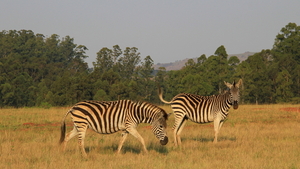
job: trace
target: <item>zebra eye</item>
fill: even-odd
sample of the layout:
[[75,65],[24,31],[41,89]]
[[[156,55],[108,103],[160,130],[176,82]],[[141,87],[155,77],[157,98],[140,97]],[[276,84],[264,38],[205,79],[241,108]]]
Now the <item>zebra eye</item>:
[[163,128],[163,126],[161,125],[158,126],[161,128]]

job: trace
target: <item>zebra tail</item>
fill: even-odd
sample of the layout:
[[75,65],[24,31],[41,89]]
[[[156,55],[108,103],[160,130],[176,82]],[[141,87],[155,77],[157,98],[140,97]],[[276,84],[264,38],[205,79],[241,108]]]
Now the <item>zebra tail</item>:
[[60,136],[59,144],[61,144],[65,139],[66,127],[65,120],[67,116],[71,111],[70,109],[66,114],[61,124],[61,138]]
[[171,104],[172,102],[173,101],[167,102],[169,101],[164,100],[162,94],[163,96],[163,93],[160,87],[158,87],[158,91],[160,100],[164,103],[167,104]]

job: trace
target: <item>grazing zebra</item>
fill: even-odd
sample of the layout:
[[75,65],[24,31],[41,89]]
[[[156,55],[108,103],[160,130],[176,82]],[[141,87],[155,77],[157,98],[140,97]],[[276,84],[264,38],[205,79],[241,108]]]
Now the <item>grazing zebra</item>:
[[185,124],[188,119],[196,123],[203,123],[214,122],[214,128],[215,134],[214,139],[214,143],[216,143],[218,134],[221,127],[229,112],[228,111],[232,104],[234,109],[238,109],[239,93],[239,88],[242,82],[240,79],[238,83],[233,82],[233,84],[228,83],[224,82],[229,89],[229,90],[222,94],[218,95],[206,96],[202,96],[191,94],[182,93],[177,95],[169,102],[164,100],[162,96],[162,92],[159,87],[159,97],[161,101],[167,104],[171,104],[171,106],[175,116],[175,122],[173,127],[174,131],[174,141],[176,146],[181,144],[180,134]]
[[[114,133],[118,131],[123,131],[121,140],[118,147],[117,153],[119,153],[126,138],[129,132],[135,137],[142,143],[144,151],[147,153],[147,151],[144,140],[138,132],[136,128],[139,123],[148,123],[152,125],[152,131],[159,140],[162,145],[166,145],[168,142],[168,138],[166,132],[166,121],[169,115],[162,109],[149,103],[143,102],[138,102],[138,103],[128,100],[121,100],[117,101],[83,101],[78,103],[71,108],[66,114],[63,120],[61,127],[61,133],[60,144],[63,143],[63,150],[65,150],[66,145],[69,140],[78,134],[79,146],[82,154],[85,158],[87,155],[84,148],[84,140],[86,132],[89,126],[91,128],[96,132],[102,134],[109,134]],[[66,135],[66,130],[65,119],[70,112],[74,126],[73,130]]]

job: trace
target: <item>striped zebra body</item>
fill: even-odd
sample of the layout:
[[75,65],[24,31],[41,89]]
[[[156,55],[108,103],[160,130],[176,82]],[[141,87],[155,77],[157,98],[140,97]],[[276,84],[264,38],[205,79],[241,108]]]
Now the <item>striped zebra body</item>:
[[[74,136],[78,135],[79,145],[83,156],[87,156],[84,149],[84,139],[86,131],[89,127],[99,134],[111,134],[119,131],[123,131],[121,140],[118,147],[118,153],[119,153],[126,138],[128,133],[132,134],[134,136],[142,143],[144,151],[147,152],[144,140],[141,136],[137,131],[136,128],[139,123],[148,123],[152,125],[152,131],[159,140],[162,145],[167,144],[168,140],[165,129],[166,129],[166,121],[168,116],[164,110],[158,107],[148,103],[144,102],[138,103],[128,100],[121,100],[119,101],[86,101],[80,102],[73,106],[66,114],[62,123],[60,143],[63,143],[63,150],[64,150],[68,141]],[[65,134],[66,130],[65,121],[66,116],[70,113],[74,126],[73,130],[67,134]]]
[[[221,113],[221,117],[224,119],[227,117],[228,113],[228,109],[229,109],[231,105],[230,100],[229,93],[223,94],[224,95],[202,96],[185,93],[181,93],[174,97],[174,100],[171,104],[172,110],[175,112],[185,112],[184,114],[186,115],[188,119],[196,123],[206,123],[213,122],[216,117],[218,112]],[[219,100],[224,100],[224,102],[219,102]]]
[[239,91],[239,87],[242,82],[241,80],[236,84],[235,82],[232,84],[224,82],[229,88],[230,90],[224,93],[219,95],[206,96],[202,96],[191,94],[183,93],[176,95],[170,102],[163,100],[161,89],[159,89],[159,97],[161,101],[167,104],[171,104],[172,110],[174,114],[175,118],[175,122],[173,127],[174,131],[174,141],[176,146],[181,144],[180,134],[185,124],[188,119],[196,123],[205,123],[214,122],[214,126],[215,134],[214,141],[216,144],[218,134],[221,127],[224,121],[228,115],[228,111],[233,104],[234,109],[238,109]]

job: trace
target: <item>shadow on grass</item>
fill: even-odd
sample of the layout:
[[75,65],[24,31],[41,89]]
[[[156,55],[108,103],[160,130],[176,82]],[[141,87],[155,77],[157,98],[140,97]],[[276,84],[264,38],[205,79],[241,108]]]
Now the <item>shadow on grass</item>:
[[[118,145],[113,145],[109,146],[105,146],[103,147],[91,146],[85,147],[85,150],[87,154],[92,151],[97,151],[102,154],[109,154],[116,153],[118,148]],[[134,146],[136,147],[129,145],[123,145],[122,149],[121,150],[120,154],[124,154],[124,153],[128,152],[136,154],[143,154],[144,152],[142,148],[142,146]],[[153,150],[161,154],[168,154],[168,149],[164,146],[163,146],[158,143],[150,143],[150,145],[146,146],[147,150],[149,151]]]
[[[121,154],[128,152],[134,153],[135,154],[139,154],[143,153],[142,146],[135,147],[128,145],[123,145],[123,146],[120,153]],[[118,151],[117,150],[117,146],[118,147],[117,145],[115,149],[114,147],[114,152]]]
[[[183,137],[185,138],[181,138],[182,142],[190,140],[201,142],[205,143],[209,142],[213,142],[214,138],[213,137],[211,138],[199,138],[197,137],[189,138]],[[218,142],[223,141],[231,141],[235,142],[236,141],[236,137],[230,137],[224,136],[226,137],[218,137]]]
[[[155,142],[154,144],[152,141],[148,147],[147,146],[148,150],[153,150],[161,154],[167,155],[169,152],[166,146],[161,145],[159,142]],[[173,144],[169,142],[168,144]]]

